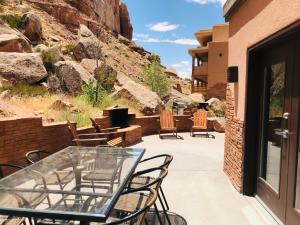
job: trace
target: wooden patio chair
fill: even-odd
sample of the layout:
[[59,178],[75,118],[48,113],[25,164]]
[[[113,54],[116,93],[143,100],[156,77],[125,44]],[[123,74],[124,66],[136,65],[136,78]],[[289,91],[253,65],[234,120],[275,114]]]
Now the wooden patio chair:
[[190,134],[193,138],[195,130],[196,131],[206,131],[206,136],[209,137],[209,135],[207,131],[207,111],[203,109],[199,109],[194,113],[192,118],[190,118],[193,122],[193,124],[190,131]]
[[90,119],[92,123],[92,125],[95,129],[97,133],[101,133],[112,132],[117,132],[120,127],[114,127],[106,128],[102,128],[100,124],[97,123],[95,119],[91,118]]
[[[73,141],[77,146],[91,146],[91,143],[94,143],[96,147],[96,145],[103,144],[103,143],[107,144],[107,138],[99,137],[98,133],[92,133],[87,136],[80,135],[78,134],[75,126],[73,126],[69,120],[67,120],[68,128],[73,138],[72,142]],[[89,138],[89,137],[93,136],[93,138]],[[96,143],[98,144],[95,144]]]
[[[87,144],[98,142],[97,146],[106,146],[104,145],[112,146],[116,146],[125,147],[126,145],[126,132],[124,131],[119,131],[117,130],[118,128],[116,127],[110,130],[115,130],[117,131],[110,132],[107,130],[104,132],[96,133],[78,134],[77,131],[73,125],[68,121],[68,126],[70,131],[73,136],[73,140],[76,144],[78,146],[89,145]],[[101,144],[99,144],[100,141]]]
[[161,139],[161,132],[163,131],[172,132],[174,136],[178,137],[178,133],[177,129],[179,120],[175,120],[171,111],[169,110],[163,110],[162,112],[161,110],[159,122],[160,122],[159,136]]

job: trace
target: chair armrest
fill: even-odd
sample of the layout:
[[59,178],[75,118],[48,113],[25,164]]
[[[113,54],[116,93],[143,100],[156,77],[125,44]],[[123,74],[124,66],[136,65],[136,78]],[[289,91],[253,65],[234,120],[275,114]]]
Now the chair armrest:
[[119,129],[121,129],[121,127],[109,127],[111,128],[106,128],[100,129],[101,131],[101,133],[106,133],[106,131],[107,131],[111,132],[109,131],[115,132]]
[[71,141],[76,142],[83,142],[98,141],[105,141],[108,139],[106,138],[95,138],[93,139],[74,139]]
[[99,136],[98,137],[102,136],[106,136],[116,134],[124,134],[127,132],[123,131],[114,131],[112,132],[108,132],[98,133],[82,134],[77,135],[78,137],[82,137],[97,136],[95,137]]

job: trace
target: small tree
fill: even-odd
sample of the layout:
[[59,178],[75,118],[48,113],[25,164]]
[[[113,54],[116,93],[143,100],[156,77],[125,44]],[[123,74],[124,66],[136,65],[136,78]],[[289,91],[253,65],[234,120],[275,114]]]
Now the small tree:
[[169,82],[167,78],[167,75],[161,71],[161,69],[160,64],[158,60],[154,60],[148,67],[146,67],[143,73],[144,80],[146,85],[150,87],[151,90],[157,93],[161,97],[169,93]]

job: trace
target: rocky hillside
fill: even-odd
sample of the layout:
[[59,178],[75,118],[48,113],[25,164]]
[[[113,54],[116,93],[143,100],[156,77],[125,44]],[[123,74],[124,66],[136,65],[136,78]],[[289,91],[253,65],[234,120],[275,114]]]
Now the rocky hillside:
[[[127,6],[117,0],[22,0],[0,0],[0,80],[14,84],[19,83],[27,83],[31,85],[44,84],[50,91],[74,95],[80,94],[82,83],[96,82],[95,74],[99,73],[106,74],[116,73],[121,80],[129,80],[135,84],[126,86],[131,87],[139,86],[139,90],[143,90],[145,96],[133,96],[135,91],[127,90],[125,95],[130,100],[136,101],[140,111],[146,114],[154,114],[158,105],[163,104],[148,88],[144,87],[142,74],[145,67],[149,65],[157,57],[136,44],[131,40],[133,31]],[[177,98],[189,98],[190,86],[188,82],[173,75],[168,76],[172,89],[167,100]],[[121,91],[126,85],[119,81],[115,87],[118,97]],[[152,103],[147,106],[147,96]],[[141,107],[140,100],[144,102]],[[98,64],[96,59],[100,60]]]

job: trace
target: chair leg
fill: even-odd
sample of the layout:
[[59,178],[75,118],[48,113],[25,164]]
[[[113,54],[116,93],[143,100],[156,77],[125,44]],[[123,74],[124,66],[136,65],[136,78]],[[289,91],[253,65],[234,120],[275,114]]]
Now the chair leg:
[[162,188],[160,185],[159,190],[161,192],[164,202],[166,206],[166,209],[169,210],[169,206],[164,193]]
[[170,225],[172,225],[168,214],[164,205],[161,198],[160,194],[158,192],[158,198],[161,205],[166,218],[169,224]]
[[159,214],[159,212],[156,204],[155,202],[154,207],[155,211],[158,219],[159,220],[159,224],[162,225],[164,225],[162,222],[161,218]]

